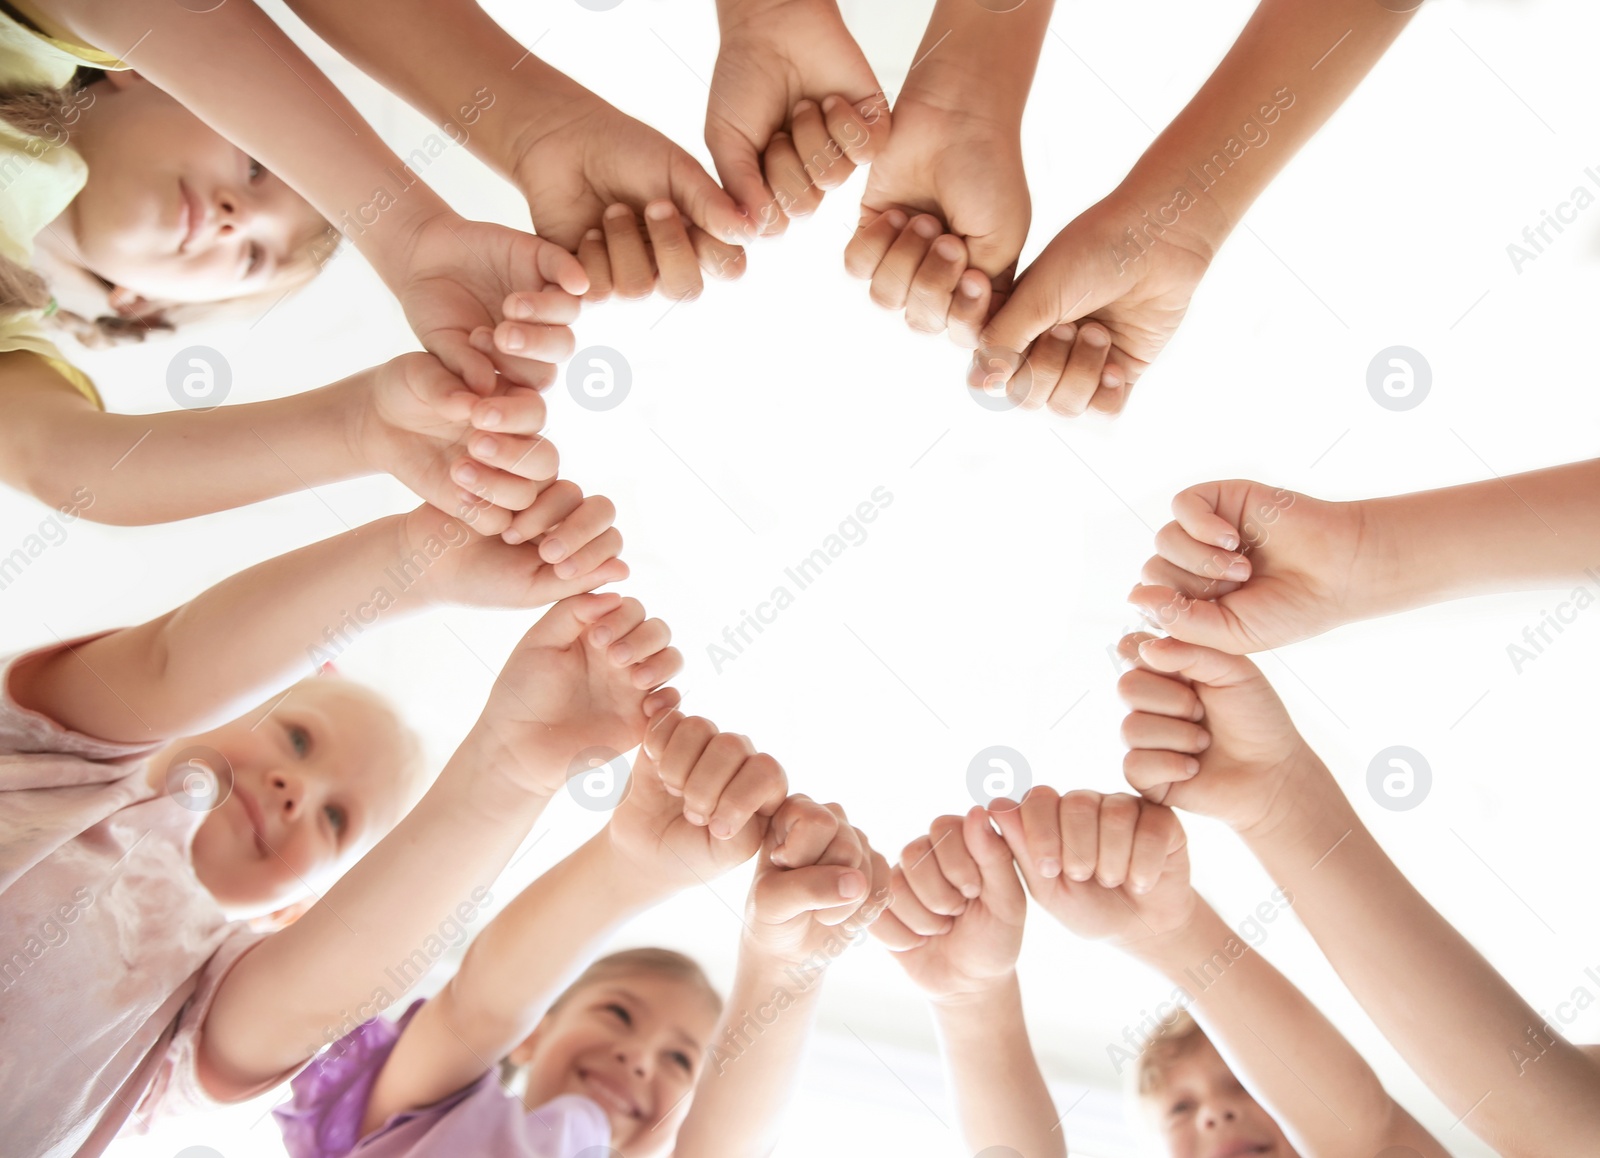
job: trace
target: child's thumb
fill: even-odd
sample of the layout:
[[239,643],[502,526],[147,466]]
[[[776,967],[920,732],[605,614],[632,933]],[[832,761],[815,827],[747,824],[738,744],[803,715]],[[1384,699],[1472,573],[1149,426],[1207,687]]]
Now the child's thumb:
[[857,868],[829,865],[816,865],[768,874],[758,879],[755,888],[756,911],[769,923],[780,924],[806,913],[847,906],[862,899],[869,885],[864,874]]
[[724,189],[692,158],[685,155],[679,159],[672,176],[671,198],[687,215],[695,225],[720,241],[735,245],[744,245],[750,240],[751,226],[734,197]]
[[1237,686],[1262,679],[1259,668],[1247,658],[1172,637],[1150,639],[1139,645],[1138,652],[1141,661],[1155,671],[1182,675],[1195,683],[1217,688]]
[[1175,640],[1236,655],[1251,650],[1255,647],[1235,615],[1228,608],[1224,600],[1198,598],[1166,586],[1140,584],[1130,592],[1129,601],[1140,610],[1153,627],[1166,633]]
[[539,647],[564,646],[576,642],[585,628],[616,608],[622,597],[615,593],[584,593],[563,598],[551,606],[524,637],[524,644]]

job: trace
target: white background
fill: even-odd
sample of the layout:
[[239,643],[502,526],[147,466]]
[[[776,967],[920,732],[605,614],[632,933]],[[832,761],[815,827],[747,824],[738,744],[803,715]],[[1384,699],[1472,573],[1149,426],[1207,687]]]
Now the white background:
[[[1600,207],[1591,210],[1517,274],[1505,248],[1600,165],[1591,53],[1600,21],[1585,0],[1434,0],[1342,111],[1267,192],[1217,260],[1180,333],[1116,424],[984,411],[963,389],[964,354],[877,311],[841,269],[862,176],[780,240],[754,249],[744,281],[674,309],[661,300],[592,309],[577,324],[579,344],[615,347],[632,364],[633,394],[614,412],[588,413],[557,387],[549,426],[571,478],[616,500],[634,575],[625,588],[670,622],[687,657],[685,703],[778,755],[797,789],[839,802],[891,857],[938,813],[965,810],[967,761],[986,745],[1009,744],[1055,787],[1121,787],[1115,672],[1107,650],[1136,619],[1124,600],[1178,489],[1209,478],[1250,477],[1332,499],[1407,492],[1593,456],[1600,423],[1591,362]],[[1554,1010],[1600,961],[1589,855],[1597,796],[1591,726],[1600,611],[1585,614],[1519,676],[1506,651],[1564,592],[1477,599],[1340,630],[1261,659],[1296,718],[1406,873],[1540,1009]],[[1253,7],[1248,0],[1059,5],[1024,128],[1035,221],[1023,264],[1064,224],[1113,185],[1220,58]],[[79,523],[0,597],[7,650],[158,614],[240,568],[410,503],[393,481],[372,478],[173,526],[121,529]],[[782,1154],[964,1153],[941,1085],[928,1013],[884,952],[868,944],[836,964]],[[349,252],[312,289],[243,327],[86,362],[114,410],[165,410],[165,362],[197,339],[226,351],[240,402],[329,382],[412,346],[392,301]],[[1035,912],[1021,966],[1033,1042],[1054,1085],[1074,1154],[1108,1157],[1148,1152],[1124,1126],[1107,1046],[1171,987],[1108,950],[1080,943]],[[634,0],[597,15],[567,0],[489,5],[538,54],[705,157],[699,133],[717,40],[710,5]],[[493,673],[532,615],[450,611],[365,635],[340,665],[402,703],[440,765],[480,707]],[[1263,950],[1352,1037],[1406,1105],[1460,1155],[1487,1154],[1396,1059],[1292,919],[1275,924]],[[705,650],[879,485],[895,497],[854,548],[719,675]],[[618,942],[680,945],[729,981],[746,872],[651,913]],[[1191,818],[1196,883],[1231,922],[1240,921],[1273,887],[1228,833]],[[265,1100],[115,1148],[162,1157],[201,1142],[228,1156],[279,1153]],[[911,61],[929,3],[854,1],[845,10],[891,94]],[[426,174],[464,213],[526,224],[515,194],[456,148]],[[1422,808],[1390,813],[1365,794],[1367,761],[1393,743],[1424,752],[1436,780]],[[1414,346],[1433,366],[1433,393],[1414,412],[1388,412],[1366,393],[1366,366],[1380,348]],[[561,800],[497,895],[502,900],[584,838],[601,819]],[[430,127],[342,67],[335,74],[402,155],[421,145]],[[0,494],[0,554],[48,515],[38,503]],[[1600,1040],[1593,1010],[1566,1028],[1578,1040]]]

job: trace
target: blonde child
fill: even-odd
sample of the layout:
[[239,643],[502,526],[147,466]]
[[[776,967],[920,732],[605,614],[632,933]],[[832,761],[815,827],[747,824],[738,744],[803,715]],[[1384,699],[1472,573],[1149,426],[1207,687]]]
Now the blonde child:
[[1131,749],[1126,764],[1128,783],[1154,801],[1219,819],[1237,831],[1280,887],[1294,896],[1294,908],[1344,982],[1392,1044],[1461,1122],[1504,1156],[1554,1158],[1592,1154],[1600,1131],[1600,1047],[1573,1045],[1531,1008],[1485,959],[1419,894],[1374,840],[1324,764],[1305,744],[1270,685],[1251,661],[1194,644],[1142,635],[1127,637],[1123,649],[1139,661],[1121,689],[1132,710],[1123,731]]
[[[6,795],[0,862],[0,942],[10,951],[0,1005],[8,1036],[0,1105],[11,1149],[24,1153],[99,1154],[121,1127],[193,1104],[241,1100],[283,1079],[330,1038],[328,1032],[394,980],[387,971],[500,871],[584,748],[637,744],[647,715],[676,702],[671,690],[654,691],[681,663],[662,624],[619,596],[576,594],[627,575],[614,557],[574,580],[559,580],[532,550],[473,535],[460,523],[424,506],[252,567],[150,623],[31,651],[8,661],[0,678],[0,762]],[[448,602],[524,608],[561,599],[516,646],[470,735],[408,816],[421,787],[414,746],[389,707],[342,679],[291,682],[330,631],[348,629],[352,607],[384,620]],[[317,898],[300,920],[276,933],[255,932],[242,922],[296,905]]]
[[[1422,1158],[1447,1158],[1448,1152],[1391,1097],[1369,1065],[1295,986],[1254,950],[1247,933],[1231,928],[1191,887],[1186,836],[1171,809],[1131,795],[1076,791],[1063,795],[1039,785],[1019,804],[993,812],[1035,901],[1084,939],[1107,941],[1164,976],[1174,987],[1156,1021],[1171,1028],[1186,1011],[1206,1029],[1186,1050],[1170,1035],[1164,1054],[1141,1053],[1137,1091],[1141,1121],[1163,1139],[1169,1158],[1204,1158],[1219,1154],[1272,1154],[1284,1158],[1338,1158],[1380,1155],[1392,1147]],[[1285,884],[1264,905],[1274,921],[1301,897]],[[1123,693],[1148,700],[1147,673],[1132,672],[1122,682]],[[1165,706],[1186,720],[1191,717],[1178,689],[1169,687]],[[1118,1071],[1131,1055],[1123,1042],[1109,1052]]]
[[[795,967],[835,957],[824,946],[870,922],[888,898],[888,867],[838,809],[789,795],[782,768],[743,739],[673,710],[652,722],[625,797],[603,830],[526,889],[473,941],[458,973],[436,996],[411,1008],[398,1024],[376,1021],[364,1025],[293,1082],[294,1100],[276,1113],[293,1158],[511,1153],[567,1158],[594,1149],[639,1158],[670,1153],[741,1156],[770,1152],[819,989],[813,974],[796,993]],[[692,961],[661,950],[631,951],[584,965],[626,919],[682,890],[708,881],[759,852],[724,1045],[717,1044],[721,1002]],[[775,993],[784,995],[780,1014],[752,1040],[739,1028],[750,1009],[771,1011]]]

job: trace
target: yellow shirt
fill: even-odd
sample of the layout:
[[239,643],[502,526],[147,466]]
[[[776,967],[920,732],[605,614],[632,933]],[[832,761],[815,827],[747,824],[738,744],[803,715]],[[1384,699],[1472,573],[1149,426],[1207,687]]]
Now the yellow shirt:
[[[25,135],[0,120],[0,254],[22,266],[31,266],[34,237],[67,208],[83,187],[88,172],[81,156],[67,144]],[[0,10],[0,88],[14,92],[65,88],[79,66],[107,69],[127,68],[120,61],[88,46],[35,31]],[[38,355],[102,410],[104,405],[90,379],[65,359],[47,335],[41,321],[42,310],[16,311],[0,318],[0,352],[27,351]],[[12,6],[32,18],[34,14],[12,0]]]

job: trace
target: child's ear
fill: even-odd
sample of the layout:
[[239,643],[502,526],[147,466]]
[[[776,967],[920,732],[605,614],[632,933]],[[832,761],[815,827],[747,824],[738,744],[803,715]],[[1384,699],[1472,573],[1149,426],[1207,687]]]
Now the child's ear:
[[146,79],[138,72],[134,70],[107,70],[104,74],[103,80],[116,89],[123,90],[148,83]]
[[118,316],[153,321],[159,317],[164,307],[143,297],[136,292],[121,286],[113,286],[108,293],[108,305]]
[[288,927],[310,910],[317,898],[313,895],[258,917],[252,919],[247,923],[252,930],[271,933],[280,931]]
[[549,1016],[548,1012],[540,1021],[533,1031],[507,1055],[507,1060],[517,1067],[521,1067],[530,1063],[542,1040],[543,1032],[549,1021]]

